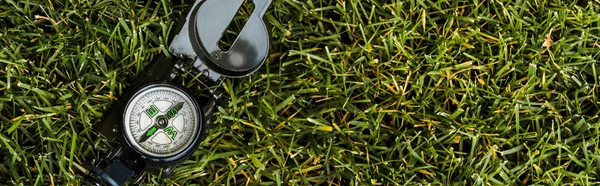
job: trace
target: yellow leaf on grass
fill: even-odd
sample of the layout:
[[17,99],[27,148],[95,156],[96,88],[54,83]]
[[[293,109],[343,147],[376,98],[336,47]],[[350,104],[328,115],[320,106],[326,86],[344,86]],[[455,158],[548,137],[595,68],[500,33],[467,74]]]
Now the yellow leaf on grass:
[[542,48],[548,48],[552,45],[552,41],[551,36],[553,29],[551,29],[549,33],[546,36],[545,42],[543,43]]
[[333,128],[334,127],[328,126],[318,126],[317,129],[320,130],[325,131],[332,132]]
[[435,176],[435,173],[432,173],[426,170],[419,170],[419,172],[430,176]]
[[462,136],[461,135],[457,135],[453,138],[452,142],[453,140],[453,143],[459,143],[461,139]]

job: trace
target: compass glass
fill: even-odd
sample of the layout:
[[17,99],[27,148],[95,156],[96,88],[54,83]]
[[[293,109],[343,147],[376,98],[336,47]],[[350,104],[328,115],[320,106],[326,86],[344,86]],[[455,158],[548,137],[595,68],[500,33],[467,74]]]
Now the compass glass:
[[180,89],[168,86],[154,86],[140,91],[133,96],[125,107],[124,122],[124,130],[126,138],[133,147],[139,151],[145,154],[156,157],[167,157],[176,155],[184,150],[193,142],[199,127],[199,113],[190,95]]

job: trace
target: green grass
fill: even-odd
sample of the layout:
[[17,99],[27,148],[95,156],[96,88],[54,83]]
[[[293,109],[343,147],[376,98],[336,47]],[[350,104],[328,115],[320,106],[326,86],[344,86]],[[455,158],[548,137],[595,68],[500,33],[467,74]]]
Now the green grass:
[[[265,66],[250,77],[225,82],[228,104],[216,113],[216,125],[189,160],[181,164],[172,178],[147,177],[144,181],[151,184],[250,185],[396,185],[430,184],[519,185],[529,184],[556,185],[571,183],[578,185],[600,184],[600,99],[600,1],[512,0],[275,0],[266,17],[273,30],[272,52]],[[79,185],[83,183],[84,162],[91,162],[104,155],[105,142],[96,139],[92,129],[137,74],[168,47],[168,35],[176,30],[174,20],[187,5],[178,1],[146,1],[1,0],[0,8],[0,184],[37,185]]]

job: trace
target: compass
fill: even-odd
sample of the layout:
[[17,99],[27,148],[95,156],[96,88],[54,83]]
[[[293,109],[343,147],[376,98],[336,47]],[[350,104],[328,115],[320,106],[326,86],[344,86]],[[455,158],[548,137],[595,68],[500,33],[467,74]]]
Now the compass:
[[174,84],[166,83],[152,83],[141,88],[133,95],[124,108],[122,131],[123,137],[127,144],[139,153],[145,155],[147,161],[151,163],[171,162],[177,159],[171,157],[176,157],[181,154],[185,154],[190,152],[198,141],[199,135],[202,128],[202,116],[200,107],[194,96],[182,88]]
[[[272,0],[252,0],[255,8],[229,50],[222,50],[217,44],[245,0],[197,0],[189,10],[176,35],[170,41],[168,55],[160,55],[127,87],[117,103],[111,107],[94,131],[106,140],[109,151],[107,156],[87,165],[88,171],[87,177],[97,185],[123,185],[130,180],[135,184],[140,184],[144,176],[150,174],[160,175],[164,178],[171,176],[178,164],[192,155],[212,125],[211,117],[216,107],[226,105],[221,98],[223,91],[219,88],[224,79],[246,77],[258,70],[267,59],[270,43],[270,33],[263,18]],[[197,86],[193,95],[189,89],[182,87],[181,82],[186,82],[186,87]],[[191,76],[192,80],[182,80],[184,74]]]

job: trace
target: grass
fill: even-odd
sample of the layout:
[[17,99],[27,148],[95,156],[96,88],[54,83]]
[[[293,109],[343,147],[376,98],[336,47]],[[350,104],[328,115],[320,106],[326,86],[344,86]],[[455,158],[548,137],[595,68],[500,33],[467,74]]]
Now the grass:
[[[272,52],[265,66],[250,77],[225,82],[228,104],[216,113],[216,125],[189,160],[182,163],[172,178],[147,177],[144,182],[149,184],[252,185],[407,185],[422,184],[445,185],[523,185],[527,184],[558,185],[566,184],[585,185],[600,184],[600,122],[599,115],[600,35],[600,1],[516,0],[335,0],[275,0],[266,17],[273,30]],[[17,185],[79,185],[83,183],[84,163],[98,159],[106,149],[105,142],[97,139],[92,129],[135,76],[168,47],[168,36],[174,31],[175,19],[187,4],[181,1],[144,1],[2,0],[0,7],[0,184]]]

